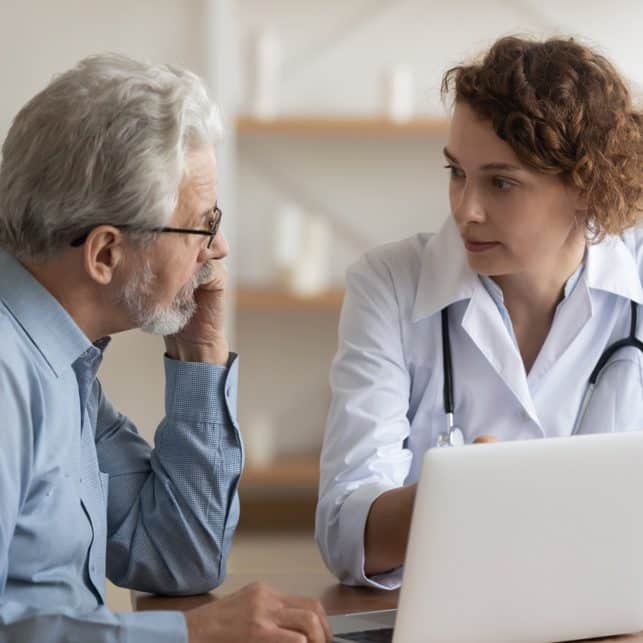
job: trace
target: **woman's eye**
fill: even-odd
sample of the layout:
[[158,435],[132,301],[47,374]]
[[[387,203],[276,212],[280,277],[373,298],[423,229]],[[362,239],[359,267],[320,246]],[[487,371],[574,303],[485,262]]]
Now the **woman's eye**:
[[493,177],[492,182],[493,186],[501,191],[508,191],[513,188],[515,184],[501,177]]
[[464,178],[464,172],[459,168],[453,165],[449,164],[448,164],[444,166],[445,168],[450,170],[451,179],[452,178]]

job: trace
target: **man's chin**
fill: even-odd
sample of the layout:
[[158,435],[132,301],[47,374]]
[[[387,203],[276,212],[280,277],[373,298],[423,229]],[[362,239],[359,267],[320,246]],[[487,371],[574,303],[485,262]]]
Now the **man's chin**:
[[188,308],[180,310],[175,310],[171,309],[158,312],[141,323],[138,327],[145,333],[162,336],[174,335],[180,332],[190,321],[196,312],[196,303]]

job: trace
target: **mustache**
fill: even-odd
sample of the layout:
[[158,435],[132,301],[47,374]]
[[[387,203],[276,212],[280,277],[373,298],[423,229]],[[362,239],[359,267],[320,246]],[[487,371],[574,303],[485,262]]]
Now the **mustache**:
[[213,277],[213,271],[210,262],[206,262],[183,288],[179,292],[176,298],[182,301],[191,299],[194,295],[195,292],[201,284],[208,283]]
[[197,287],[212,280],[213,275],[213,271],[212,266],[210,262],[206,262],[200,269],[194,278],[195,287]]

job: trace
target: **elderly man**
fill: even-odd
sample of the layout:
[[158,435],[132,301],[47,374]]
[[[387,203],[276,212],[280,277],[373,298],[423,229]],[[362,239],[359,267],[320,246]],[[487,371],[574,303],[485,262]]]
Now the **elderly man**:
[[[323,641],[329,634],[320,605],[257,585],[183,615],[177,612],[113,614],[105,608],[105,576],[119,585],[166,594],[200,593],[217,586],[224,578],[226,558],[239,513],[237,487],[242,465],[242,444],[236,422],[237,356],[229,352],[223,329],[224,259],[229,249],[219,229],[222,213],[218,205],[214,145],[221,125],[200,81],[188,72],[165,66],[147,66],[120,56],[96,56],[61,75],[19,112],[4,143],[0,177],[0,506],[0,641],[164,642],[247,641]],[[165,336],[166,416],[157,429],[153,450],[140,438],[134,425],[110,404],[95,377],[110,334],[136,327]]]

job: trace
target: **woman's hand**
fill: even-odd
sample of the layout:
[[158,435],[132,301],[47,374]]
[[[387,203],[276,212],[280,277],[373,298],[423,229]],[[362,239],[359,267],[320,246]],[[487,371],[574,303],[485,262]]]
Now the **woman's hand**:
[[488,434],[484,434],[477,437],[473,440],[473,444],[481,444],[498,442],[497,438],[495,436]]

